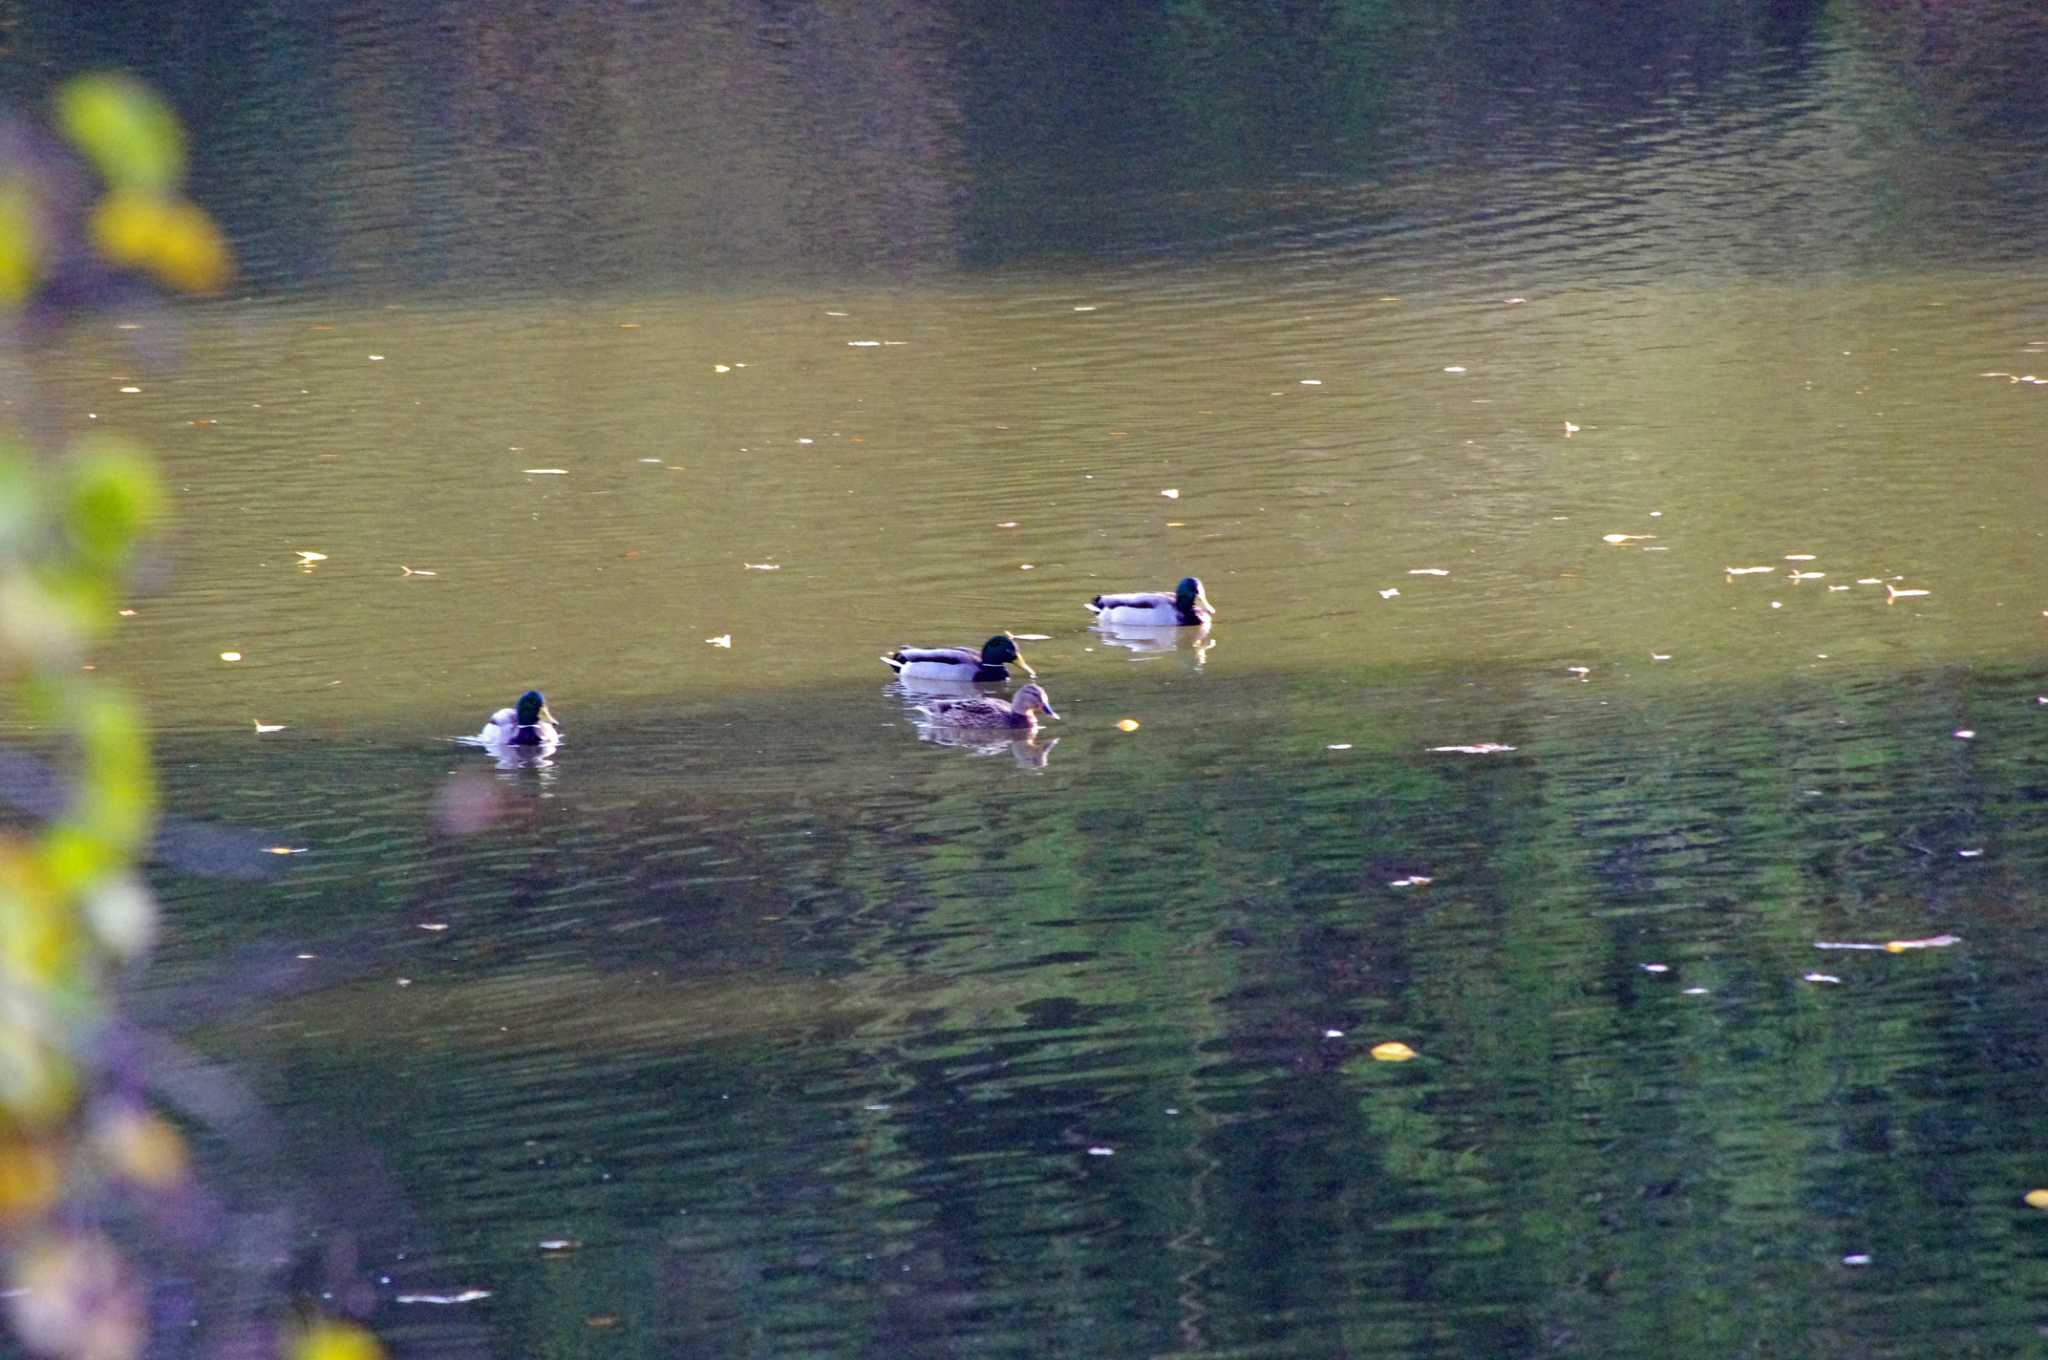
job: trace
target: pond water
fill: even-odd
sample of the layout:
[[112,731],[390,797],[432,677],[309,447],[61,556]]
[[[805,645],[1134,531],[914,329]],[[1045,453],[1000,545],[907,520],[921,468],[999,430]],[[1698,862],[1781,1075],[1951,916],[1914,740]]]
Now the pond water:
[[[313,16],[222,6],[152,45],[153,10],[125,6],[89,36],[26,6],[16,84],[120,59],[169,89],[193,125],[198,190],[234,233],[245,280],[231,299],[81,326],[35,361],[35,403],[55,428],[128,430],[159,450],[178,514],[99,668],[140,692],[161,732],[167,941],[131,996],[139,1017],[247,1088],[212,1171],[251,1206],[290,1206],[279,1249],[407,1355],[1987,1355],[2025,1352],[2048,1321],[2048,1220],[2021,1197],[2048,1180],[2045,763],[2048,370],[2048,28],[2025,6],[1468,5],[1086,12],[417,6]],[[875,658],[899,645],[973,644],[1011,630],[1063,716],[1030,742],[940,740]],[[1206,634],[1093,631],[1084,601],[1196,573],[1220,611]],[[509,768],[453,741],[529,685],[544,688],[568,735],[552,756]]]

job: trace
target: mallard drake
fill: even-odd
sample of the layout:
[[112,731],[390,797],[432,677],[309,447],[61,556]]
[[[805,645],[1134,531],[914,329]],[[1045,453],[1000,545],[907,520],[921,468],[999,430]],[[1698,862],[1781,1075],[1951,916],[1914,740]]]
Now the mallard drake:
[[1101,621],[1122,625],[1179,626],[1205,626],[1217,613],[1206,596],[1200,579],[1191,576],[1181,580],[1173,592],[1144,592],[1096,595],[1086,606]]
[[478,740],[487,745],[516,746],[537,746],[550,744],[558,740],[560,732],[542,694],[536,690],[530,690],[519,697],[514,707],[501,709],[492,714],[478,735]]
[[1004,633],[991,637],[978,652],[964,648],[904,648],[879,658],[901,678],[948,680],[967,682],[1007,682],[1010,678],[1006,664],[1015,664],[1028,675],[1036,674],[1023,660],[1011,635]]
[[1060,715],[1054,711],[1044,690],[1033,682],[1022,687],[1010,701],[984,696],[958,699],[935,699],[919,707],[933,723],[962,728],[997,728],[1031,731],[1037,728],[1036,711],[1042,711],[1050,718],[1059,719]]

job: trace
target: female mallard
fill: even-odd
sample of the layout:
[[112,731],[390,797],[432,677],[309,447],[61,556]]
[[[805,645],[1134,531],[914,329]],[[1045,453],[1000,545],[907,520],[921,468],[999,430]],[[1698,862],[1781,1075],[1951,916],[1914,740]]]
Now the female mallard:
[[948,680],[967,682],[1005,682],[1011,679],[1005,665],[1013,662],[1028,675],[1036,675],[1019,655],[1014,639],[1006,633],[991,637],[978,652],[964,648],[903,648],[879,659],[901,678]]
[[530,690],[518,698],[515,707],[501,709],[492,714],[478,735],[478,740],[487,745],[510,746],[537,746],[551,744],[558,740],[560,732],[541,692]]
[[1181,580],[1172,593],[1149,592],[1097,595],[1085,606],[1101,621],[1122,625],[1183,626],[1205,626],[1216,613],[1206,596],[1200,579],[1191,576]]
[[1019,689],[1011,701],[982,696],[958,699],[935,699],[919,707],[933,723],[962,728],[1000,728],[1031,731],[1037,728],[1035,711],[1041,710],[1050,718],[1059,719],[1043,689],[1033,682]]

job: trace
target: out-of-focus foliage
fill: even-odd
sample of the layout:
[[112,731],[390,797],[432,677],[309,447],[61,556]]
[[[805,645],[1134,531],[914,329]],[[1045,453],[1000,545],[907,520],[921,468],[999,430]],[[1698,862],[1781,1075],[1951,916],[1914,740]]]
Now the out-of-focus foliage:
[[[63,807],[39,826],[0,833],[0,1231],[14,1332],[29,1349],[49,1356],[123,1360],[149,1350],[149,1280],[134,1245],[120,1242],[108,1224],[176,1224],[195,1187],[186,1137],[150,1100],[149,1074],[118,1058],[110,976],[146,949],[155,936],[156,908],[136,869],[153,826],[156,792],[145,722],[136,704],[87,668],[87,648],[113,623],[135,545],[163,509],[163,489],[144,449],[99,433],[50,451],[0,433],[0,680],[14,709],[51,734],[68,779]],[[0,170],[0,317],[27,365],[40,328],[19,324],[34,308],[53,321],[117,292],[86,285],[133,276],[186,295],[214,291],[230,276],[229,249],[210,215],[182,195],[185,143],[178,117],[146,86],[122,76],[85,76],[59,89],[53,122],[66,146],[29,131],[10,143],[20,149]],[[320,1322],[271,1346],[302,1360],[351,1360],[380,1354],[374,1338],[349,1324]]]

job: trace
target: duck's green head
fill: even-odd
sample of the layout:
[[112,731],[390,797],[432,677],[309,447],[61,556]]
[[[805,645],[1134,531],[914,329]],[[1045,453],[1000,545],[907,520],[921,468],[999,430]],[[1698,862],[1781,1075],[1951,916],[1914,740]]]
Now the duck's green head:
[[1005,633],[991,637],[981,650],[981,663],[990,666],[1001,666],[1007,664],[1016,664],[1028,674],[1035,674],[1023,660],[1011,635]]
[[525,726],[534,725],[542,721],[553,722],[553,716],[548,712],[543,694],[536,690],[529,690],[518,698],[515,707],[516,719],[519,724]]
[[1197,604],[1208,605],[1203,586],[1198,578],[1190,576],[1181,580],[1176,586],[1175,597],[1177,607],[1184,611],[1192,610]]

